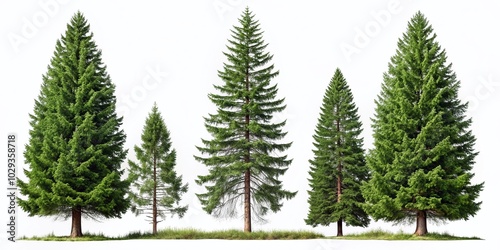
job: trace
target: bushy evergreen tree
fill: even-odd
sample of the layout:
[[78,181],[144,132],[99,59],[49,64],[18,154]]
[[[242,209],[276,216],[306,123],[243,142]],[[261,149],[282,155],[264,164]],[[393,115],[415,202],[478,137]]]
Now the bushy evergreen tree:
[[123,145],[125,141],[125,133],[119,128],[123,120],[115,113],[116,99],[114,95],[115,87],[111,80],[101,59],[101,54],[92,38],[89,26],[82,13],[78,12],[73,17],[67,27],[67,31],[56,44],[55,52],[47,71],[43,78],[43,83],[31,117],[30,137],[24,155],[29,168],[24,171],[29,181],[18,180],[21,194],[28,198],[19,200],[20,207],[31,215],[49,216],[54,215],[72,219],[71,237],[82,237],[81,220],[82,215],[92,218],[106,217],[105,218],[119,217],[129,208],[129,201],[125,197],[129,183],[121,178],[123,172],[120,166],[126,155]]
[[129,192],[131,199],[131,210],[137,214],[147,214],[153,225],[153,234],[157,234],[158,217],[165,218],[167,214],[183,217],[188,208],[187,206],[179,206],[182,194],[186,193],[188,189],[188,185],[182,183],[182,176],[178,176],[174,169],[176,162],[176,151],[172,147],[170,139],[170,134],[160,113],[155,103],[145,123],[141,138],[143,144],[134,148],[139,164],[129,160],[129,176],[133,189]]
[[344,221],[347,225],[366,227],[369,223],[369,218],[362,206],[364,200],[360,188],[362,181],[367,181],[369,175],[365,160],[363,146],[363,140],[360,136],[363,128],[357,113],[358,110],[354,102],[352,93],[340,70],[336,69],[324,96],[320,114],[314,137],[314,159],[309,161],[311,165],[309,182],[311,189],[308,193],[309,212],[305,223],[313,226],[322,225],[327,226],[332,222],[337,222],[337,236],[343,236],[342,226]]
[[376,112],[373,122],[374,147],[367,158],[367,162],[372,172],[371,180],[363,186],[363,194],[367,201],[367,209],[372,218],[395,222],[416,221],[416,235],[423,235],[427,233],[427,219],[444,220],[454,220],[467,219],[478,212],[481,202],[476,201],[484,184],[470,184],[474,175],[471,171],[474,163],[474,159],[478,153],[474,150],[475,138],[469,129],[472,120],[464,115],[468,105],[459,100],[458,95],[460,84],[446,59],[446,54],[436,40],[436,35],[422,12],[417,12],[410,21],[406,32],[398,43],[398,48],[389,65],[388,72],[384,74],[382,90],[376,102]]
[[292,199],[296,193],[284,190],[282,183],[278,178],[286,172],[291,162],[286,155],[279,155],[291,146],[291,143],[280,143],[286,134],[282,131],[285,121],[278,123],[271,123],[273,115],[285,109],[284,99],[276,99],[278,89],[276,84],[271,84],[271,80],[279,74],[271,63],[272,55],[265,51],[266,47],[259,24],[247,7],[239,20],[240,26],[232,29],[232,37],[229,41],[228,52],[224,53],[228,61],[218,75],[225,84],[213,86],[220,93],[214,94],[209,94],[209,98],[217,107],[217,113],[211,114],[205,118],[205,127],[212,136],[212,140],[202,139],[203,146],[197,147],[200,152],[209,157],[194,156],[199,161],[210,168],[207,175],[198,176],[197,183],[205,186],[207,193],[197,194],[206,212],[217,216],[233,216],[237,215],[236,206],[242,202],[244,206],[244,231],[251,231],[251,222],[252,216],[260,220],[269,211],[276,212],[282,208],[282,199]]

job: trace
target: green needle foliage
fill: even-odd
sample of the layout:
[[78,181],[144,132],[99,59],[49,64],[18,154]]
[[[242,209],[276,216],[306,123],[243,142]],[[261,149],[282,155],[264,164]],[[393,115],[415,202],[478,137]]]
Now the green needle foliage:
[[114,95],[115,87],[106,71],[106,67],[101,60],[101,54],[92,38],[89,26],[82,13],[78,12],[73,17],[67,27],[66,34],[57,41],[54,55],[43,79],[41,90],[31,115],[31,126],[29,142],[24,153],[25,161],[30,167],[23,172],[29,178],[28,182],[18,181],[21,194],[28,198],[19,200],[19,206],[31,216],[61,216],[66,219],[72,217],[71,237],[82,237],[81,222],[81,215],[96,219],[101,217],[108,218],[119,217],[129,208],[129,202],[125,197],[129,183],[121,179],[122,171],[120,166],[126,155],[123,145],[125,141],[125,133],[119,128],[123,120],[115,113],[116,99]]
[[160,113],[155,104],[145,123],[142,134],[142,145],[134,147],[139,164],[129,160],[129,178],[134,189],[129,192],[132,204],[131,208],[136,215],[143,214],[147,214],[153,225],[153,234],[157,234],[157,229],[158,217],[165,218],[167,214],[176,215],[182,218],[188,208],[187,206],[179,206],[182,194],[186,193],[188,189],[188,184],[182,184],[182,176],[177,176],[174,167],[176,163],[176,150],[171,148],[170,134]]
[[213,86],[220,93],[214,94],[209,94],[209,98],[218,108],[216,114],[211,114],[205,118],[205,127],[212,136],[211,140],[202,139],[203,146],[197,148],[201,153],[209,155],[208,157],[195,156],[194,158],[210,168],[207,175],[198,176],[197,183],[206,187],[207,193],[197,194],[205,210],[216,217],[237,215],[236,206],[242,202],[244,206],[245,231],[251,231],[251,220],[252,216],[260,220],[270,211],[275,212],[279,211],[282,206],[281,199],[292,199],[297,194],[283,189],[282,183],[278,178],[286,172],[291,162],[286,155],[278,155],[290,147],[292,143],[282,143],[278,142],[287,134],[282,131],[285,121],[278,123],[271,123],[272,115],[285,109],[284,99],[276,99],[278,89],[276,84],[271,84],[271,80],[278,75],[278,71],[274,71],[274,66],[270,62],[273,56],[264,51],[267,46],[263,40],[259,25],[247,7],[239,20],[240,26],[232,29],[232,38],[229,42],[228,51],[223,54],[227,57],[228,62],[224,64],[224,70],[219,72],[219,76],[225,84]]
[[451,68],[451,64],[446,63],[446,54],[436,41],[436,35],[423,14],[418,12],[410,21],[406,32],[399,41],[397,52],[390,60],[388,72],[384,74],[382,90],[376,102],[376,112],[372,127],[374,131],[374,149],[370,151],[367,162],[372,172],[371,180],[363,186],[363,194],[368,203],[367,210],[374,219],[381,219],[394,222],[417,222],[416,235],[423,235],[427,233],[427,219],[443,221],[466,220],[480,209],[481,202],[476,201],[485,183],[472,185],[471,181],[474,175],[471,171],[477,153],[474,149],[475,138],[469,129],[472,120],[464,115],[468,106],[457,98],[460,84]]
[[364,200],[360,188],[362,181],[368,181],[369,171],[366,167],[363,146],[363,140],[360,136],[362,128],[352,94],[347,83],[340,70],[336,69],[324,96],[320,115],[314,137],[314,159],[309,161],[311,165],[309,182],[311,188],[309,192],[309,212],[305,223],[313,226],[322,225],[327,226],[333,222],[337,222],[337,236],[343,236],[342,224],[345,220],[347,225],[366,227],[369,223],[368,216],[362,207]]

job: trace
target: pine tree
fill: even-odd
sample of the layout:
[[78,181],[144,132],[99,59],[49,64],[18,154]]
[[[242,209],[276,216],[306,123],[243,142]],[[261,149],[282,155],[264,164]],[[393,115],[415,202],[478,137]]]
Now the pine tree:
[[152,111],[147,118],[142,133],[142,145],[134,147],[139,164],[129,160],[129,176],[132,186],[136,189],[129,192],[132,204],[131,209],[137,215],[145,213],[151,221],[153,226],[153,234],[157,234],[158,217],[165,218],[167,214],[176,215],[183,217],[189,207],[178,205],[182,195],[188,191],[188,184],[182,184],[182,176],[178,176],[174,169],[176,162],[176,150],[171,148],[170,134],[160,113],[155,103]]
[[309,161],[311,165],[309,182],[311,189],[308,193],[309,212],[305,223],[313,226],[322,225],[327,226],[333,222],[337,222],[337,236],[343,236],[342,223],[349,225],[366,227],[369,223],[369,219],[362,205],[364,201],[360,188],[362,181],[368,181],[369,171],[365,164],[363,145],[363,140],[360,136],[362,130],[353,96],[349,87],[340,70],[336,70],[325,93],[314,137],[314,159]]
[[277,155],[290,147],[292,143],[280,143],[286,134],[282,129],[286,121],[275,123],[271,122],[273,115],[285,109],[284,99],[276,99],[278,89],[276,84],[271,84],[271,80],[278,75],[278,71],[274,71],[274,65],[268,63],[272,60],[272,55],[265,51],[267,45],[263,40],[263,35],[253,14],[246,8],[239,20],[240,26],[232,29],[232,39],[224,54],[229,62],[224,64],[224,70],[218,73],[224,84],[214,86],[219,94],[209,94],[209,98],[218,108],[216,114],[211,114],[205,118],[205,126],[208,132],[213,136],[212,140],[202,139],[203,147],[197,147],[201,153],[210,155],[208,157],[194,156],[199,161],[209,168],[209,174],[202,176],[198,176],[197,183],[205,186],[207,192],[197,195],[205,210],[216,217],[223,216],[237,216],[236,205],[242,201],[244,205],[244,231],[250,232],[252,216],[261,221],[269,210],[276,212],[280,210],[282,206],[281,199],[292,199],[297,194],[283,189],[282,183],[278,178],[286,172],[292,161],[285,155]]
[[30,137],[24,153],[25,159],[30,168],[23,171],[28,178],[28,182],[18,181],[21,194],[27,196],[27,199],[19,199],[19,206],[31,216],[61,216],[66,219],[72,217],[71,237],[82,237],[81,220],[82,215],[91,218],[108,218],[119,217],[129,208],[129,201],[125,197],[129,185],[127,181],[121,179],[122,171],[120,166],[126,155],[123,145],[125,141],[125,133],[119,128],[123,120],[115,112],[116,99],[114,95],[115,87],[111,80],[101,59],[101,51],[97,49],[89,26],[82,13],[78,12],[73,17],[67,27],[66,34],[57,41],[54,55],[43,79],[40,93],[35,103],[33,114],[30,114]]
[[394,222],[411,222],[416,220],[416,235],[423,235],[427,233],[427,219],[442,221],[466,219],[470,216],[474,216],[479,209],[481,202],[476,201],[485,183],[472,185],[471,181],[474,175],[471,171],[477,153],[474,149],[475,138],[470,130],[471,119],[464,116],[468,105],[457,98],[460,84],[451,68],[451,64],[446,63],[446,54],[436,40],[432,27],[422,13],[418,12],[413,16],[403,37],[399,40],[397,52],[390,60],[388,72],[384,74],[382,90],[376,102],[376,112],[372,125],[374,133],[374,147],[367,158],[367,162],[372,172],[371,180],[363,186],[363,194],[368,203],[367,210],[374,219],[381,219]]

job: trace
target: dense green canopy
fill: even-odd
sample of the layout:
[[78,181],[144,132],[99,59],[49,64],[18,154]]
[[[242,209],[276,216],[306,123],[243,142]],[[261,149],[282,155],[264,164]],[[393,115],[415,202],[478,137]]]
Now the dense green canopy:
[[310,160],[311,167],[309,181],[311,190],[309,192],[309,212],[305,223],[313,226],[322,225],[327,226],[334,221],[338,223],[338,236],[342,236],[342,222],[346,222],[347,225],[360,226],[366,227],[369,223],[368,216],[361,206],[364,202],[360,189],[362,182],[368,180],[369,173],[365,163],[363,144],[363,140],[360,136],[362,130],[353,96],[347,82],[339,69],[337,69],[325,93],[321,110],[314,136],[314,159]]
[[[467,105],[459,100],[458,95],[460,84],[446,59],[445,52],[436,41],[436,34],[422,13],[418,12],[410,21],[406,32],[398,42],[398,49],[389,64],[389,68],[383,79],[382,90],[376,102],[376,112],[373,122],[374,147],[367,158],[367,162],[372,172],[372,179],[364,186],[363,193],[368,203],[367,209],[372,218],[398,222],[408,220],[413,221],[416,216],[424,220],[417,220],[417,224],[424,223],[426,218],[441,220],[454,220],[465,219],[476,214],[482,204],[476,200],[484,184],[470,184],[474,175],[471,171],[474,164],[474,159],[478,153],[474,149],[475,138],[470,130],[471,120],[465,116]],[[425,234],[428,230],[419,227],[416,234]]]
[[[44,76],[40,94],[35,102],[34,112],[30,115],[31,123],[30,137],[24,153],[29,169],[24,169],[29,181],[19,180],[20,193],[27,199],[20,198],[18,205],[30,215],[73,217],[73,223],[82,215],[94,218],[104,217],[106,218],[119,217],[129,208],[129,202],[125,197],[129,183],[121,179],[123,171],[120,166],[126,155],[123,145],[125,141],[125,134],[120,128],[123,119],[115,113],[116,99],[114,95],[115,87],[111,80],[101,59],[101,54],[92,38],[89,26],[82,13],[78,12],[73,17],[67,27],[66,33],[57,41],[56,48],[47,72]],[[81,236],[81,226],[75,224],[71,236]]]

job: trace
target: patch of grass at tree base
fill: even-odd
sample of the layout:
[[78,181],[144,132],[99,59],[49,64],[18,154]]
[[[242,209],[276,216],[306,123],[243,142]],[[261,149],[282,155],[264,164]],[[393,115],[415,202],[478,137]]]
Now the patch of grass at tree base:
[[380,229],[375,229],[377,230],[372,230],[367,232],[356,234],[350,234],[340,237],[327,237],[330,239],[335,239],[358,240],[482,240],[478,237],[462,237],[451,235],[447,233],[428,233],[423,236],[418,236],[411,234],[405,233],[401,231],[397,233],[394,233]]
[[238,230],[203,231],[196,229],[166,229],[164,230],[160,230],[157,235],[153,235],[150,233],[139,233],[137,232],[124,236],[123,239],[213,239],[236,240],[264,240],[287,239],[291,240],[296,239],[310,239],[323,238],[324,236],[317,233],[306,231],[257,231],[249,233]]
[[85,233],[83,237],[75,238],[71,238],[68,236],[55,236],[53,233],[43,237],[36,236],[31,238],[23,237],[18,240],[58,241],[95,241],[118,240],[135,240],[139,239],[150,240],[159,239],[182,240],[212,239],[231,240],[295,240],[318,239],[347,240],[482,240],[477,237],[460,237],[451,235],[447,233],[429,233],[424,236],[416,236],[412,234],[406,234],[402,232],[394,233],[379,229],[357,234],[350,234],[340,237],[333,236],[331,237],[325,237],[324,235],[309,231],[282,231],[278,230],[272,231],[257,231],[249,233],[238,230],[202,231],[202,230],[187,228],[189,229],[169,229],[159,230],[157,235],[153,235],[149,232],[132,232],[124,236],[112,237],[106,236],[102,233],[97,234]]

